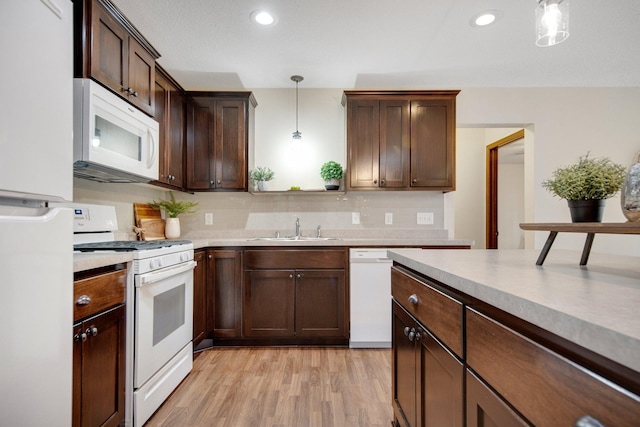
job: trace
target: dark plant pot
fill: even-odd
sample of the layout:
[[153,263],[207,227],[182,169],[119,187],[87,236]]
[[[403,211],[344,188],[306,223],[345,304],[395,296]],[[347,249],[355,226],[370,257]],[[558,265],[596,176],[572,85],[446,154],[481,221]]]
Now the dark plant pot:
[[592,199],[588,200],[568,200],[568,204],[570,211],[572,222],[601,222],[606,200],[607,199]]

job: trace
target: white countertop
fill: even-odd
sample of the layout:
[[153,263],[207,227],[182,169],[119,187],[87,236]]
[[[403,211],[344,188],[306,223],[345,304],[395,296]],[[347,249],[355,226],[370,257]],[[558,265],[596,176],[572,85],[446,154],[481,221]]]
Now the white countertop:
[[394,261],[469,295],[639,372],[640,368],[640,316],[638,312],[640,305],[640,257],[632,257],[592,253],[587,266],[579,266],[581,253],[574,251],[551,250],[543,266],[534,265],[540,252],[536,250],[476,250],[460,251],[405,249],[393,249],[388,252]]

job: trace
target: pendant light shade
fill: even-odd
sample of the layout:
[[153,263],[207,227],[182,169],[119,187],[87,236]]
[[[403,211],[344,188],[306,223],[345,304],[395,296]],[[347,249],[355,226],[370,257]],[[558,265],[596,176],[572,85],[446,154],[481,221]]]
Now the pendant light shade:
[[569,0],[538,0],[538,5],[536,8],[536,45],[541,47],[552,46],[562,42],[569,37]]
[[302,135],[300,131],[299,133],[298,126],[298,83],[304,79],[302,76],[297,75],[293,75],[290,79],[296,83],[296,129],[294,133],[293,131],[292,138],[292,142],[295,143],[300,143],[302,140]]

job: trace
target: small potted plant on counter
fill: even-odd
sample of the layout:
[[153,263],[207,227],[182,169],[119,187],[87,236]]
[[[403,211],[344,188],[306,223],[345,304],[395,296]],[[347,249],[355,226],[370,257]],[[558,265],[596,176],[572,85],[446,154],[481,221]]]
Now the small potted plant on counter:
[[165,212],[167,216],[165,224],[165,237],[168,239],[175,239],[179,238],[181,233],[178,215],[185,213],[195,213],[195,208],[198,204],[197,202],[183,201],[176,201],[175,197],[172,191],[170,191],[170,200],[162,200],[158,202],[154,201],[148,204],[154,208]]
[[273,179],[276,173],[268,167],[259,167],[259,166],[254,169],[250,171],[250,177],[256,185],[258,191],[267,191],[267,182]]
[[542,182],[542,186],[555,195],[568,201],[572,222],[601,222],[606,199],[611,197],[619,191],[624,181],[625,175],[625,167],[614,163],[609,158],[590,158],[588,154],[580,157],[577,163],[555,170],[550,178]]
[[325,190],[338,190],[340,187],[340,180],[343,176],[343,170],[342,166],[338,163],[334,161],[328,161],[321,166],[320,174],[321,178],[325,181]]

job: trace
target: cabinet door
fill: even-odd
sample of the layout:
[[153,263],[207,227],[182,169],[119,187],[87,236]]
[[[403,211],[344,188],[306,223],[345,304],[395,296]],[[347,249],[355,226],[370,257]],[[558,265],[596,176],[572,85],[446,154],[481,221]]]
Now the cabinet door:
[[193,295],[194,299],[193,304],[193,344],[194,348],[206,337],[207,325],[207,255],[206,250],[199,250],[194,252],[194,259],[197,264],[194,270],[194,274],[193,287],[194,285]]
[[[84,321],[81,328],[87,335],[86,341],[82,342],[80,351],[74,351],[74,373],[80,373],[80,380],[74,379],[74,384],[80,384],[80,402],[74,401],[74,414],[76,414],[75,405],[80,404],[80,426],[117,426],[124,421],[125,409],[125,305],[119,307]],[[80,359],[75,359],[78,354]]]
[[380,101],[380,155],[379,159],[380,177],[380,187],[387,188],[405,188],[409,186],[410,146],[410,106],[409,101],[399,100],[391,100],[389,101]]
[[414,342],[415,332],[415,322],[409,314],[399,305],[394,300],[392,312],[392,389],[394,414],[400,425],[417,426],[417,410],[416,385],[419,380],[419,369]]
[[107,10],[96,1],[93,1],[92,20],[92,27],[90,71],[91,76],[98,80],[122,96],[127,96],[124,91],[127,87],[128,75],[128,43],[129,37],[128,33],[111,15]]
[[150,115],[154,115],[154,97],[155,75],[155,60],[134,38],[128,37],[128,87],[129,101],[143,111]]
[[380,151],[380,136],[379,132],[380,122],[380,105],[378,100],[351,100],[349,103],[347,125],[348,163],[348,189],[358,190],[356,189],[378,188]]
[[183,173],[185,120],[184,115],[185,111],[184,98],[177,87],[157,71],[155,82],[155,100],[154,117],[159,123],[159,144],[160,156],[158,181],[167,186],[182,189],[184,184]]
[[420,377],[418,385],[418,417],[417,426],[430,427],[448,426],[453,427],[460,427],[464,426],[463,415],[463,375],[464,371],[462,363],[426,330],[420,327],[416,342],[419,346],[420,360]]
[[247,166],[246,156],[247,152],[246,117],[246,102],[241,100],[215,100],[215,189],[247,189]]
[[214,124],[214,102],[212,98],[192,98],[188,100],[187,109],[187,188],[195,190],[207,190],[213,187],[214,182],[211,174],[213,170],[213,158],[214,154],[213,145],[213,140],[215,133]]
[[297,337],[348,337],[346,325],[346,293],[345,270],[296,270],[295,275],[296,280],[295,297],[295,328]]
[[208,325],[209,335],[220,338],[241,337],[242,333],[242,283],[241,276],[242,272],[241,257],[241,251],[233,250],[216,250],[208,250],[208,289],[207,293],[208,301]]
[[471,372],[467,370],[466,375],[466,401],[467,427],[525,427],[530,425],[526,422],[517,414],[475,376]]
[[453,99],[436,99],[432,100],[411,100],[411,187],[422,187],[440,190],[455,190],[454,176],[455,152],[454,148],[455,140],[455,108]]
[[245,305],[244,309],[245,317],[244,331],[246,337],[294,337],[295,278],[293,270],[250,270],[245,272]]

